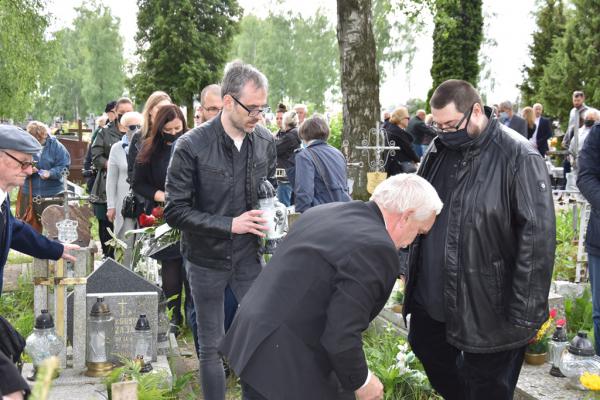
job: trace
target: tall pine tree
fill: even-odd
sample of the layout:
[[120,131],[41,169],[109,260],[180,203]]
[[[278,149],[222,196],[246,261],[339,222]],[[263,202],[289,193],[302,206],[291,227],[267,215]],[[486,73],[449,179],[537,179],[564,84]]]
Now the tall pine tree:
[[433,37],[434,41],[433,58],[431,73],[433,84],[427,96],[427,104],[435,88],[445,81],[449,79],[461,79],[469,82],[474,86],[478,85],[479,68],[478,58],[483,36],[482,0],[437,0],[435,4],[436,12],[434,19],[435,25]]
[[165,90],[177,104],[187,106],[188,121],[192,121],[194,98],[205,85],[219,82],[233,36],[237,30],[242,11],[236,0],[138,0],[138,31],[136,35],[137,53],[140,57],[137,72],[131,81],[136,100],[141,104],[154,90]]
[[571,95],[574,90],[583,90],[586,95],[586,103],[596,107],[600,106],[600,51],[598,45],[600,41],[600,2],[596,0],[571,0],[574,8],[567,16],[566,28],[563,36],[555,41],[548,63],[543,72],[540,85],[539,97],[549,115],[557,116],[564,128],[568,121],[568,115],[572,105]]
[[536,17],[537,30],[533,33],[533,42],[529,47],[529,53],[531,57],[531,66],[524,66],[523,71],[524,79],[523,83],[519,86],[524,104],[530,105],[540,100],[539,96],[540,82],[544,73],[544,69],[550,56],[552,47],[555,40],[563,35],[565,22],[564,9],[562,0],[544,0],[542,8],[537,12]]

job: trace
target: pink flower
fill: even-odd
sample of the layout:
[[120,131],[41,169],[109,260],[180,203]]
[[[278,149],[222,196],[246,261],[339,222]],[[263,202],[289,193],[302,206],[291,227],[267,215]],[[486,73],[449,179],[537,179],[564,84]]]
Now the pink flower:
[[556,321],[556,325],[559,326],[564,327],[565,323],[566,325],[566,320],[564,319],[560,319]]
[[551,309],[550,312],[550,318],[554,319],[555,317],[556,319],[557,311],[556,309],[555,309]]

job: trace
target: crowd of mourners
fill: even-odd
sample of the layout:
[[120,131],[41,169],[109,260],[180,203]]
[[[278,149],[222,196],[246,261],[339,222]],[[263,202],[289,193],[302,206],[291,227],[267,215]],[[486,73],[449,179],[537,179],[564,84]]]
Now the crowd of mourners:
[[[171,332],[178,335],[185,320],[193,332],[204,398],[220,400],[225,398],[224,356],[241,380],[244,399],[382,399],[382,382],[367,368],[360,335],[385,303],[398,276],[406,282],[405,318],[410,313],[409,341],[435,390],[447,399],[512,398],[526,345],[548,314],[548,297],[554,254],[554,215],[548,171],[544,161],[555,127],[539,103],[523,108],[519,115],[508,100],[488,108],[468,81],[448,80],[435,89],[430,103],[432,115],[418,109],[412,117],[405,106],[384,113],[380,126],[386,137],[385,170],[389,178],[376,188],[370,202],[351,202],[346,160],[342,152],[329,144],[329,120],[318,114],[309,115],[307,106],[278,104],[274,112],[276,133],[267,129],[268,79],[252,66],[237,61],[227,65],[222,82],[202,88],[191,128],[179,106],[162,90],[149,95],[140,114],[129,97],[108,102],[93,134],[83,169],[104,257],[115,257],[112,235],[128,244],[121,263],[131,268],[134,236],[126,235],[151,214],[181,231],[180,243],[160,253],[162,288],[172,310]],[[9,204],[5,191],[19,181],[18,217],[30,208],[32,195],[40,198],[33,210],[38,223],[43,208],[62,201],[64,174],[70,163],[69,153],[42,122],[31,121],[25,133],[0,127],[0,161],[22,172],[10,180],[0,173],[2,205]],[[578,187],[594,209],[586,241],[595,312],[600,316],[600,288],[595,269],[600,268],[600,132],[600,112],[586,105],[584,93],[576,90],[562,146],[570,152],[563,165],[564,173],[576,172]],[[278,201],[302,215],[266,267],[260,242],[268,229],[264,211],[258,208],[258,188],[267,179],[276,189]],[[27,239],[40,242],[36,255],[48,258],[70,257],[64,248],[35,234],[4,212],[0,234],[16,229],[13,247],[31,254]],[[600,318],[595,323],[596,350],[600,352]],[[397,255],[411,244],[408,259]]]

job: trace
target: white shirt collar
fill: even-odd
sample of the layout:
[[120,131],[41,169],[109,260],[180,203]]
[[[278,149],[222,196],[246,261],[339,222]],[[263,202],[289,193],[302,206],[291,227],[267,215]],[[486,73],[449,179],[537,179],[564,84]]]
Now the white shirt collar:
[[0,188],[0,205],[4,202],[7,196],[7,194],[4,190]]

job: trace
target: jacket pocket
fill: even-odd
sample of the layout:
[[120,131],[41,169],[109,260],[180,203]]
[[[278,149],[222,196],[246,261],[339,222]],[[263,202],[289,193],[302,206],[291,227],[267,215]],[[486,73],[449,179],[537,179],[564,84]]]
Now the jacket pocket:
[[504,312],[504,264],[502,260],[497,260],[492,262],[491,269],[488,269],[481,274],[484,279],[484,282],[487,283],[488,287],[484,289],[488,296],[491,305],[496,312],[503,314]]

